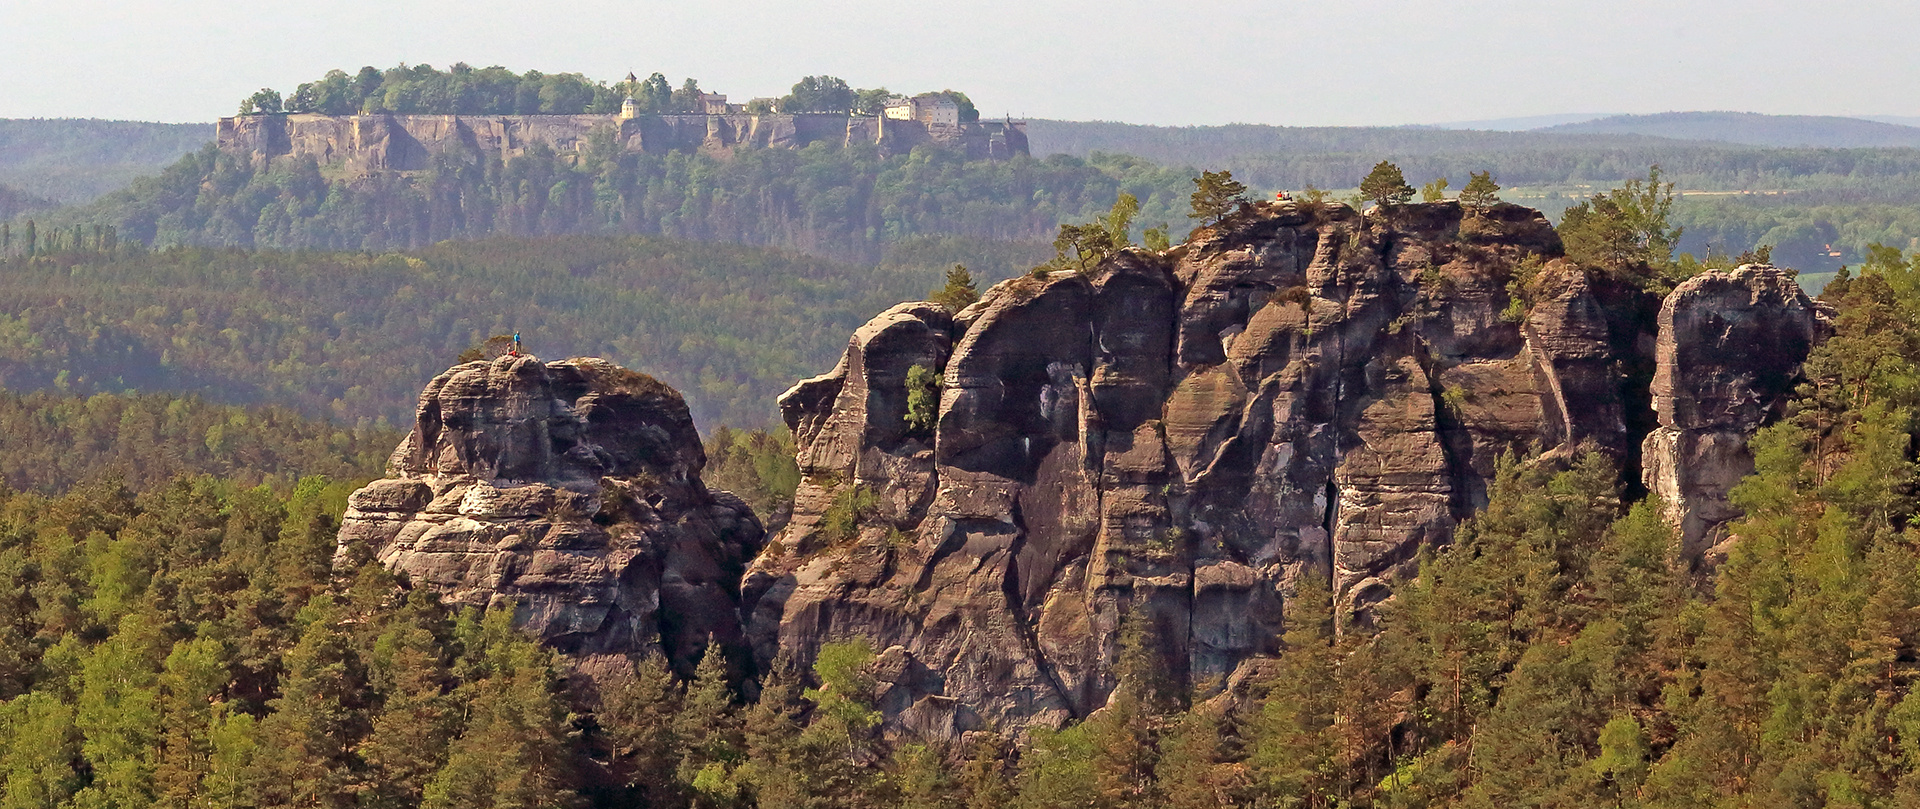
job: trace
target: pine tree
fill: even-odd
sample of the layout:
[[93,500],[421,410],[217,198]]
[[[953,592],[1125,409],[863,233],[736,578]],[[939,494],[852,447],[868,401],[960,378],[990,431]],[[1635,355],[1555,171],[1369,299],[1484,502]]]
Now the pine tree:
[[803,772],[799,771],[798,750],[802,727],[800,723],[799,689],[793,663],[788,652],[783,651],[775,660],[761,685],[759,698],[748,710],[743,724],[747,758],[741,776],[753,793],[756,805],[765,809],[783,809],[805,805],[806,795]]
[[479,656],[484,677],[463,687],[469,696],[467,726],[450,747],[446,763],[425,786],[421,807],[428,809],[506,809],[510,807],[555,807],[572,805],[576,800],[568,741],[572,717],[556,690],[553,653],[513,633],[510,609],[490,610],[480,629],[490,641]]
[[322,594],[303,612],[308,621],[297,645],[286,656],[287,673],[281,680],[281,696],[268,704],[272,712],[259,724],[260,746],[269,753],[254,757],[261,806],[347,807],[354,803],[357,761],[351,750],[366,731],[360,699],[365,683],[351,637],[338,625],[340,610],[329,595]]
[[1411,200],[1415,190],[1408,185],[1399,167],[1388,161],[1380,161],[1360,184],[1359,192],[1362,197],[1379,205],[1403,204]]
[[997,733],[981,732],[974,735],[970,753],[960,775],[960,788],[966,809],[1006,809],[1014,796],[1007,775],[1007,744]]
[[1197,708],[1178,717],[1167,731],[1155,772],[1158,792],[1165,806],[1175,809],[1197,809],[1244,804],[1247,798],[1242,769],[1239,764],[1227,761],[1221,717],[1201,708]]
[[408,807],[418,805],[428,781],[444,763],[456,718],[451,696],[445,691],[450,678],[443,649],[429,629],[411,621],[397,620],[375,641],[369,668],[369,680],[383,701],[372,718],[369,733],[357,751],[369,771],[367,790],[361,797],[361,804],[370,807]]
[[900,809],[955,809],[959,806],[954,785],[944,769],[940,753],[924,744],[901,744],[892,753],[890,771],[898,787]]
[[1094,752],[1092,770],[1100,806],[1119,807],[1158,804],[1154,778],[1157,739],[1167,711],[1170,687],[1163,674],[1165,668],[1157,656],[1151,619],[1144,610],[1137,610],[1123,621],[1121,647],[1116,666],[1117,684],[1105,707],[1091,715],[1083,726]]
[[695,797],[697,807],[724,807],[733,805],[740,798],[732,771],[740,764],[744,740],[727,673],[727,663],[721,646],[710,639],[706,650],[688,687],[676,720],[675,737],[683,742],[683,757],[677,767],[678,778],[684,789]]
[[1470,172],[1470,181],[1462,190],[1459,196],[1459,201],[1463,206],[1473,209],[1486,209],[1499,202],[1497,194],[1501,187],[1492,179],[1490,171]]
[[1338,764],[1340,745],[1334,732],[1336,660],[1334,654],[1331,598],[1325,584],[1310,576],[1303,576],[1294,597],[1288,600],[1283,651],[1278,669],[1268,682],[1257,712],[1247,720],[1249,754],[1247,762],[1253,790],[1262,804],[1332,807],[1346,785]]
[[1247,187],[1233,178],[1231,171],[1222,170],[1218,172],[1204,171],[1201,176],[1193,179],[1196,189],[1190,200],[1192,211],[1188,217],[1200,220],[1203,227],[1211,227],[1219,224],[1247,203],[1246,197]]
[[225,644],[209,639],[176,642],[159,680],[165,734],[155,774],[156,807],[188,807],[203,790],[202,783],[210,768],[214,712],[229,678]]
[[687,802],[676,775],[683,753],[674,728],[680,714],[680,691],[665,660],[659,654],[648,654],[635,663],[632,673],[608,690],[605,703],[595,717],[613,748],[612,752],[620,772],[625,773],[626,786],[634,792],[643,806],[666,806],[683,805]]
[[957,313],[978,300],[979,295],[976,283],[967,268],[960,264],[956,264],[946,272],[943,287],[929,295],[927,299],[942,306]]

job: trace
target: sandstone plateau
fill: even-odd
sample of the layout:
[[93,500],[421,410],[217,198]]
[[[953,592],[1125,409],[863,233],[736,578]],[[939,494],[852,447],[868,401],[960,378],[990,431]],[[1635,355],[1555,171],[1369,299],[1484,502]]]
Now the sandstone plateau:
[[[709,636],[761,670],[783,651],[804,662],[826,642],[863,637],[877,649],[878,702],[891,732],[949,739],[979,728],[1009,732],[1081,718],[1106,704],[1123,621],[1145,626],[1169,675],[1187,685],[1226,682],[1276,653],[1289,597],[1307,576],[1329,585],[1346,615],[1363,625],[1432,547],[1479,509],[1503,454],[1550,464],[1592,449],[1613,456],[1629,480],[1663,496],[1694,563],[1724,539],[1728,487],[1753,468],[1745,440],[1782,410],[1809,350],[1829,333],[1828,315],[1783,270],[1759,265],[1695,276],[1663,299],[1630,278],[1575,267],[1540,213],[1510,204],[1469,212],[1454,203],[1393,206],[1364,215],[1342,204],[1265,204],[1168,252],[1126,251],[1085,274],[1067,271],[1001,282],[960,313],[926,301],[896,305],[856,331],[833,371],[799,383],[779,400],[804,473],[789,525],[769,541],[740,501],[700,483],[701,447],[680,397],[651,379],[595,360],[500,359],[452,368],[421,395],[418,423],[381,480],[354,495],[340,539],[343,560],[364,552],[462,604],[515,603],[522,624],[560,649],[586,656],[662,650],[684,672]],[[912,391],[916,365],[940,380]]]

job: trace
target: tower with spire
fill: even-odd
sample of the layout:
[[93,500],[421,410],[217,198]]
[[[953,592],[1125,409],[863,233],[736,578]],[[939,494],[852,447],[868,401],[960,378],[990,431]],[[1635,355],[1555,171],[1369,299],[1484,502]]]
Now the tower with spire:
[[638,84],[638,77],[630,71],[626,77],[627,95],[621,106],[620,120],[632,120],[640,115],[640,106],[633,93]]

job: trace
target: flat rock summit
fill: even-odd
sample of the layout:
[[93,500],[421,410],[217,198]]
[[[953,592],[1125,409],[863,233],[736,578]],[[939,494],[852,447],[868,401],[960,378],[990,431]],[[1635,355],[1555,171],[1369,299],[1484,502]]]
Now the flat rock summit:
[[878,703],[892,732],[948,740],[972,730],[1055,726],[1103,707],[1113,687],[1122,625],[1139,625],[1177,683],[1225,683],[1276,653],[1290,596],[1308,577],[1331,588],[1345,614],[1361,623],[1480,507],[1502,455],[1556,463],[1590,450],[1611,455],[1632,484],[1661,495],[1691,563],[1710,566],[1734,516],[1726,491],[1754,467],[1746,440],[1781,413],[1809,351],[1830,333],[1830,316],[1783,270],[1763,265],[1699,274],[1663,297],[1633,280],[1565,261],[1559,236],[1539,212],[1505,203],[1478,212],[1449,203],[1390,206],[1363,214],[1342,204],[1264,204],[1167,252],[1127,250],[1086,273],[1064,271],[1001,282],[960,313],[930,302],[901,303],[857,330],[834,370],[796,385],[779,400],[804,473],[790,523],[774,538],[736,497],[703,486],[700,442],[680,395],[648,377],[596,360],[507,357],[453,367],[422,392],[416,425],[379,480],[354,495],[339,539],[342,562],[374,557],[459,604],[513,603],[526,629],[564,651],[587,658],[659,650],[685,672],[711,637],[743,668],[764,670],[782,652],[804,663],[825,642],[864,637],[877,651]]

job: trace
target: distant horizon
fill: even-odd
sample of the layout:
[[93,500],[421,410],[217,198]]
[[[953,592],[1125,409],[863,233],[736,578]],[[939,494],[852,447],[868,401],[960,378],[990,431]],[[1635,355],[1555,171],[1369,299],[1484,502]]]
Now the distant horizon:
[[[263,86],[286,92],[333,69],[461,62],[583,74],[601,80],[655,72],[743,98],[780,94],[804,75],[837,75],[855,86],[921,92],[950,88],[969,92],[983,114],[1198,127],[1253,120],[1277,126],[1399,126],[1422,122],[1489,121],[1594,109],[1646,115],[1665,110],[1754,110],[1776,115],[1920,116],[1920,55],[1904,40],[1920,23],[1920,5],[1882,0],[1825,6],[1781,2],[1623,0],[1600,5],[1554,0],[1484,0],[1470,5],[1374,0],[1329,5],[1227,0],[1201,12],[1168,4],[1141,4],[1100,12],[1058,0],[986,0],[961,7],[903,5],[872,0],[803,4],[744,0],[715,5],[650,0],[581,0],[556,13],[502,0],[344,0],[325,8],[222,0],[181,0],[175,3],[5,4],[0,13],[11,47],[0,58],[0,118],[109,118],[193,124],[232,114],[242,99]],[[1843,60],[1822,43],[1844,43]]]
[[[1430,122],[1335,125],[1281,124],[1249,121],[1197,124],[1162,124],[1098,118],[1077,119],[1046,116],[1013,116],[1017,121],[1024,118],[1065,123],[1101,123],[1174,129],[1185,128],[1197,129],[1248,126],[1287,128],[1331,128],[1374,129],[1423,128],[1445,130],[1503,132],[1536,132],[1555,126],[1592,122],[1612,118],[1643,117],[1696,113],[1757,115],[1780,118],[1823,118],[1853,120],[1920,128],[1920,116],[1870,114],[1862,115],[1813,115],[1790,113],[1770,113],[1739,110],[1668,110],[1648,113],[1550,113],[1538,115]],[[190,121],[172,121],[91,116],[42,116],[10,117],[0,116],[0,120],[77,120],[181,126],[215,126],[220,118],[234,117],[231,112],[208,120]]]

